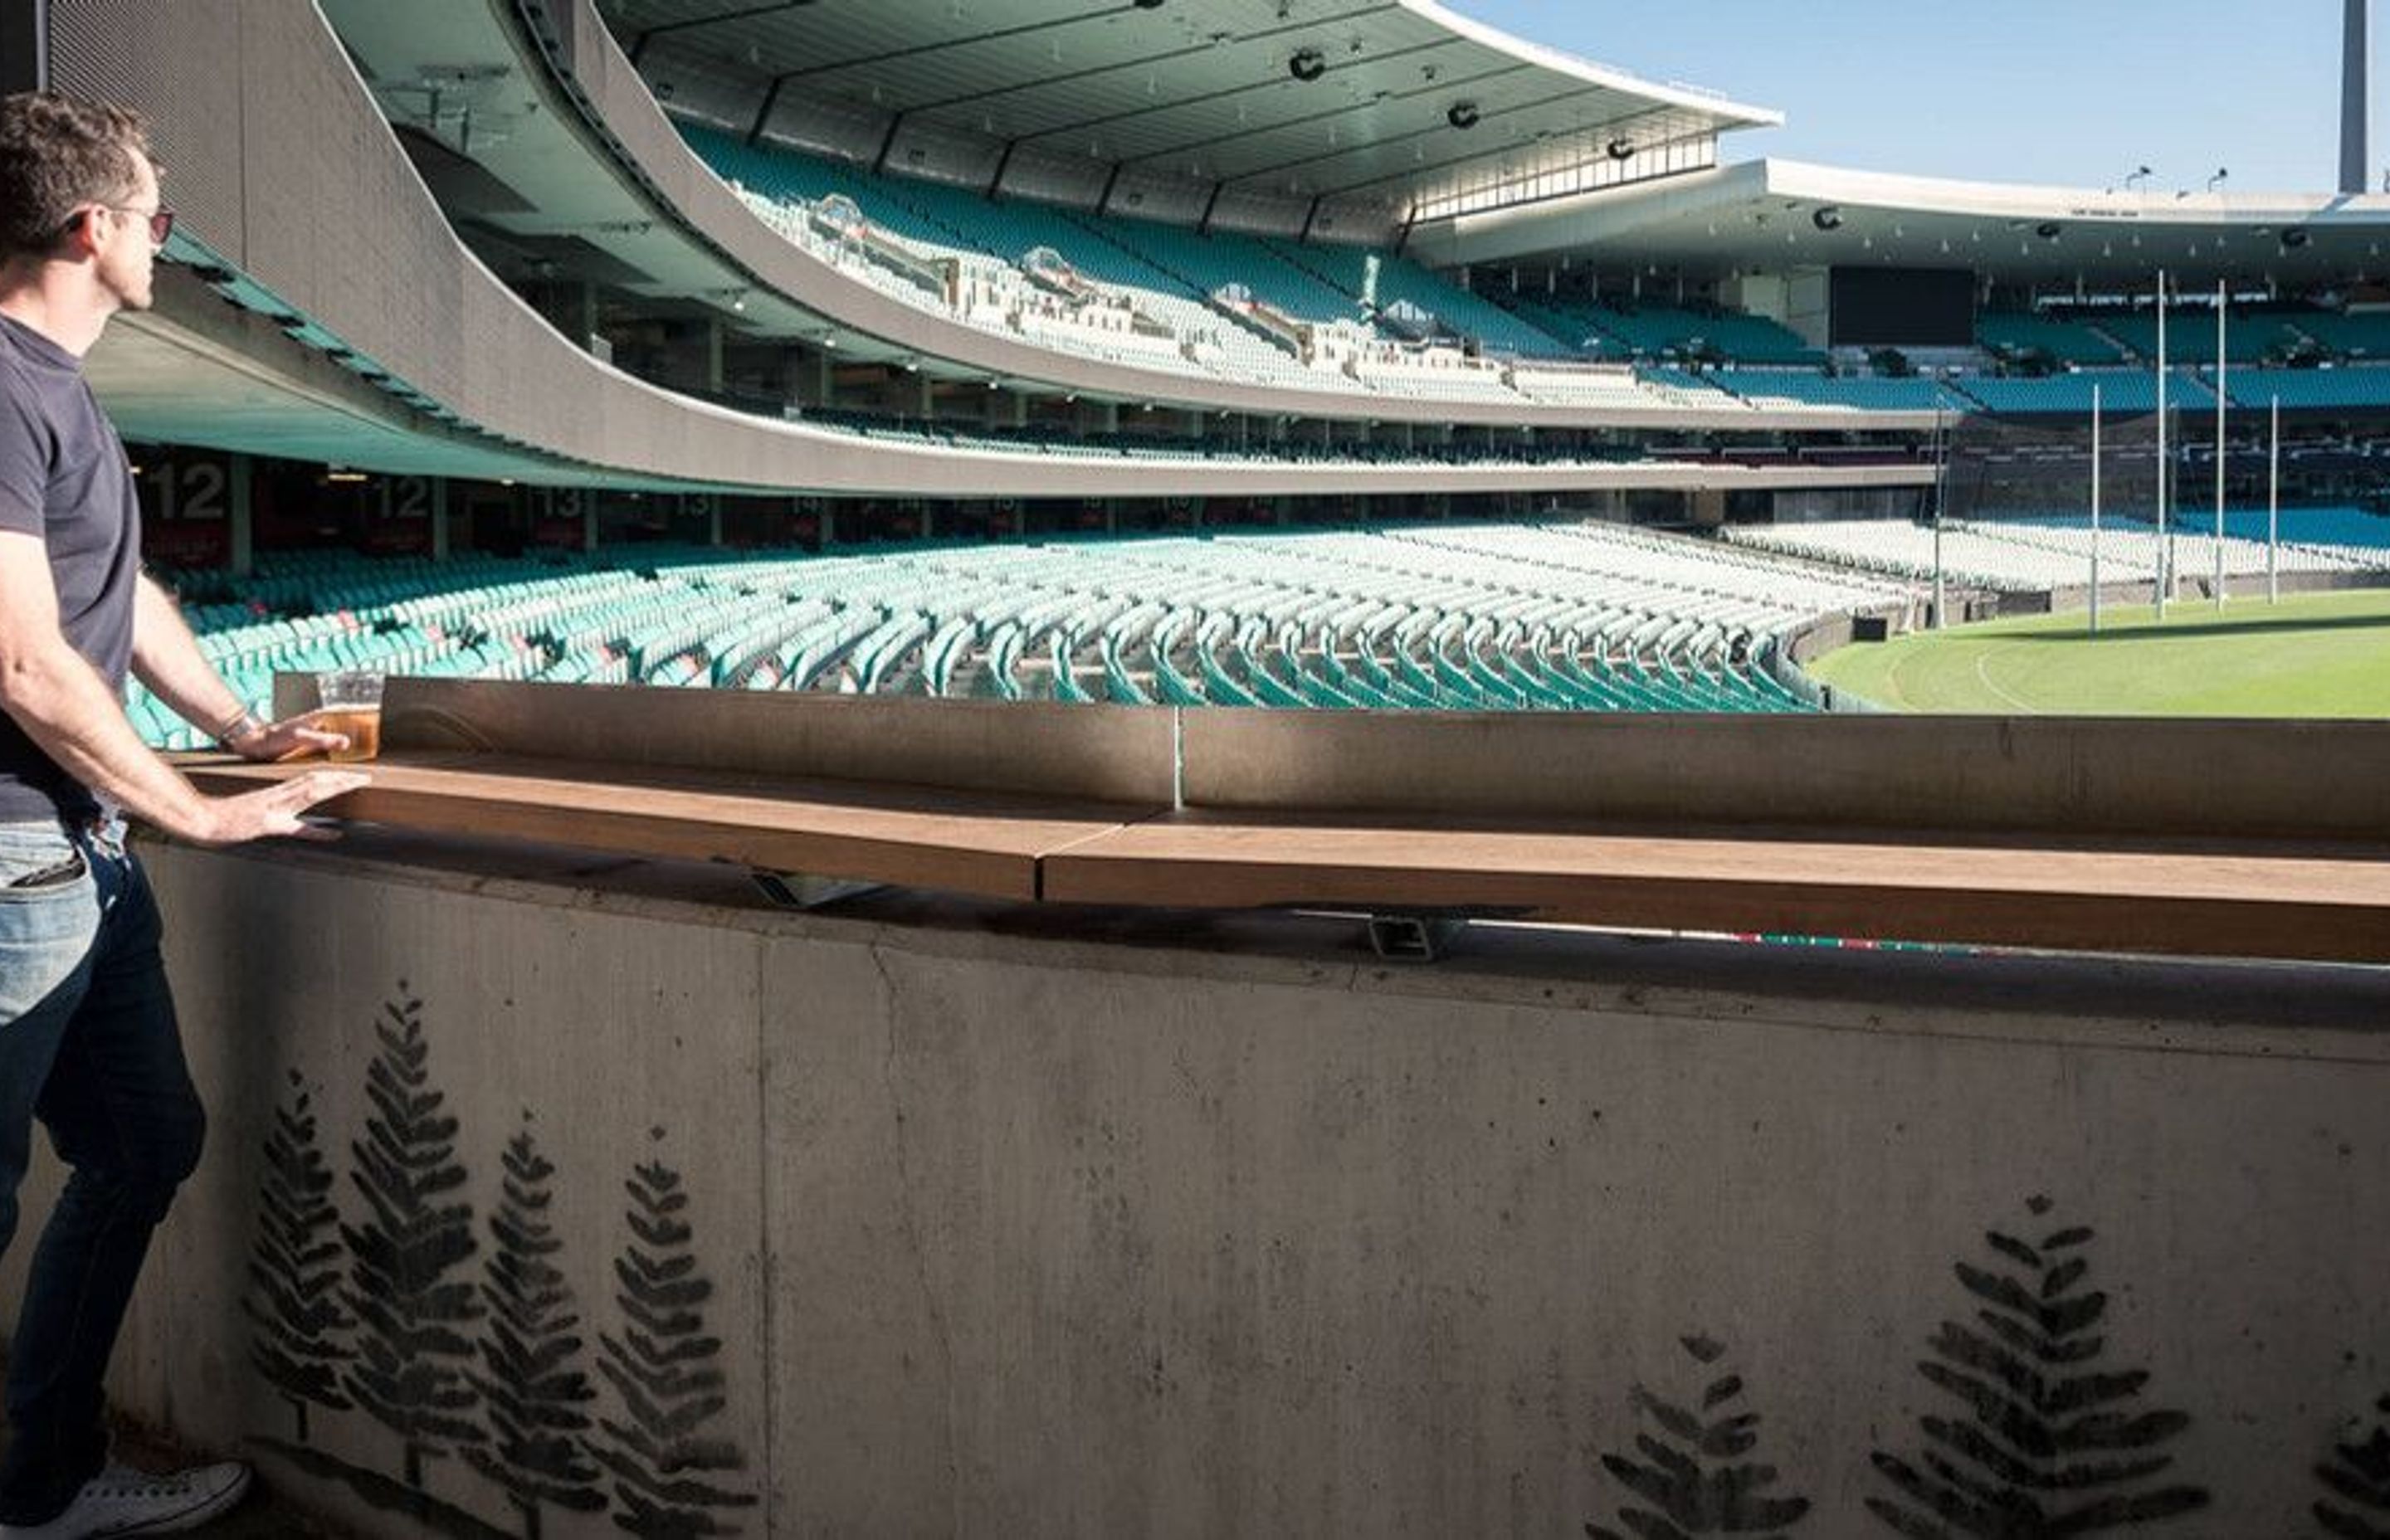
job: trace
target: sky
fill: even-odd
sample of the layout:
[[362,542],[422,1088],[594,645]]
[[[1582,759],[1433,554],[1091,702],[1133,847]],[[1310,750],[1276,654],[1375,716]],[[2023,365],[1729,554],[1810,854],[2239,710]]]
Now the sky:
[[[2229,170],[2224,191],[2328,190],[2337,183],[2341,0],[2284,0],[2281,5],[2223,5],[2212,0],[1445,0],[1450,7],[1518,35],[1649,78],[1687,82],[1785,115],[1786,126],[1729,135],[1721,153],[1730,162],[1769,156],[1877,171],[2101,188],[2148,164],[2151,188],[2202,189],[2218,167]],[[2374,188],[2390,164],[2390,80],[2376,65],[2371,144]],[[2371,24],[2378,61],[2390,10],[2378,10]]]

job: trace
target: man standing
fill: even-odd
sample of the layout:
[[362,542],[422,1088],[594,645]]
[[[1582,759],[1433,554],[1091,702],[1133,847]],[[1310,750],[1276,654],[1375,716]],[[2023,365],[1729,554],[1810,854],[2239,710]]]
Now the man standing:
[[342,741],[297,723],[261,723],[206,662],[170,597],[140,574],[138,507],[125,452],[84,380],[82,361],[117,311],[149,307],[155,258],[171,227],[141,119],[126,110],[42,92],[0,99],[0,1251],[11,1239],[36,1116],[71,1173],[36,1247],[9,1356],[6,1400],[12,1438],[0,1463],[0,1540],[48,1540],[188,1529],[232,1507],[248,1484],[247,1469],[228,1463],[158,1479],[106,1466],[102,1378],[153,1230],[199,1155],[204,1116],[189,1080],[160,953],[160,919],[142,868],[124,845],[122,810],[184,840],[213,846],[304,831],[307,808],[366,783],[354,771],[319,771],[242,797],[207,798],[140,742],[122,706],[127,669],[181,715],[248,758],[272,759]]

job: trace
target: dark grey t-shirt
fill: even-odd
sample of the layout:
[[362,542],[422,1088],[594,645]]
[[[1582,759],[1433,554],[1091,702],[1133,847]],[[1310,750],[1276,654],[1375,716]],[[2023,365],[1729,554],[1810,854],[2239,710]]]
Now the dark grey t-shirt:
[[[131,660],[140,540],[137,498],[125,450],[87,386],[79,359],[39,333],[0,314],[0,531],[37,535],[46,545],[64,637],[120,692]],[[98,810],[97,800],[55,764],[6,713],[0,713],[0,820],[81,819]]]

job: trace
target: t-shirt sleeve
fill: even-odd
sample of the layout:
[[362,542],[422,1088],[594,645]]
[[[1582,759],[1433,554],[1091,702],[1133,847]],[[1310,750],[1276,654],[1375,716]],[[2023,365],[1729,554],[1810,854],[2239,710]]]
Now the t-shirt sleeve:
[[21,395],[21,379],[12,379],[5,369],[0,369],[0,532],[46,535],[45,502],[49,480],[48,435]]

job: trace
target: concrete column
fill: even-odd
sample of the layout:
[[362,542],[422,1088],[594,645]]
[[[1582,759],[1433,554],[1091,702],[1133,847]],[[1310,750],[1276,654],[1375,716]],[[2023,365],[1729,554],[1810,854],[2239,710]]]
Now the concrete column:
[[581,494],[583,502],[584,543],[583,550],[594,554],[599,547],[599,523],[598,510],[598,495],[594,490],[583,489]]
[[449,558],[451,548],[449,481],[445,477],[432,477],[430,481],[431,556],[434,560],[443,561]]
[[585,349],[594,352],[598,333],[600,313],[595,282],[585,281],[578,286],[578,313],[577,340]]
[[934,538],[936,533],[936,516],[938,506],[935,502],[924,501],[921,509],[919,537],[925,541]]
[[237,453],[230,456],[227,492],[230,547],[228,558],[231,571],[238,576],[248,576],[254,570],[253,532],[253,464],[251,456]]
[[1029,421],[1029,398],[1026,392],[1015,391],[1010,393],[1011,406],[1011,425],[1016,428],[1025,428]]
[[0,6],[0,94],[14,94],[43,89],[48,85],[48,3],[13,0]]
[[826,408],[834,406],[834,378],[830,354],[826,351],[816,353],[816,405]]
[[725,509],[721,494],[708,494],[709,519],[708,545],[718,548],[725,544]]
[[705,338],[706,348],[705,377],[707,390],[717,394],[723,391],[726,384],[725,355],[726,327],[720,318],[709,318],[706,324]]
[[919,414],[925,420],[933,417],[935,410],[934,382],[928,375],[919,375],[918,379],[918,389]]
[[1117,434],[1120,428],[1120,407],[1117,402],[1099,403],[1098,417],[1099,430],[1108,435]]

